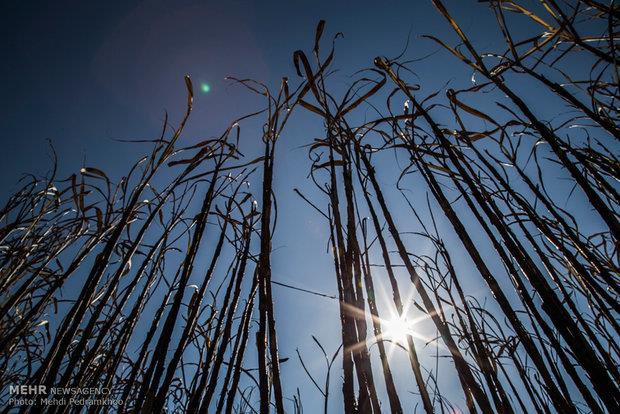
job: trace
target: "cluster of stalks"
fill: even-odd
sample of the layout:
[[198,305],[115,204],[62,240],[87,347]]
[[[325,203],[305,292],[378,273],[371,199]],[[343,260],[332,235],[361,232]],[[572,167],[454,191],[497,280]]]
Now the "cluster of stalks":
[[[483,52],[478,49],[440,0],[431,1],[455,34],[458,45],[427,35],[447,53],[446,63],[461,62],[472,74],[472,83],[463,88],[428,92],[412,82],[412,63],[378,56],[373,67],[359,72],[341,98],[330,88],[334,48],[323,54],[320,46],[325,23],[319,23],[311,56],[299,50],[292,56],[301,84],[291,91],[285,77],[276,95],[255,81],[232,79],[267,99],[266,108],[250,116],[263,116],[262,155],[249,161],[239,152],[240,118],[218,137],[183,148],[178,142],[192,108],[192,85],[187,77],[188,103],[184,119],[170,134],[166,124],[150,155],[138,161],[116,185],[102,170],[86,167],[68,179],[28,177],[0,212],[0,398],[7,399],[7,384],[105,388],[124,403],[114,412],[268,412],[302,411],[300,394],[287,398],[281,375],[271,275],[271,242],[277,215],[273,184],[277,172],[276,145],[294,109],[310,111],[323,123],[325,135],[309,143],[310,179],[325,199],[311,200],[300,186],[295,192],[326,220],[337,288],[342,347],[332,358],[314,337],[326,360],[327,377],[323,388],[301,364],[323,396],[325,413],[337,393],[329,392],[332,363],[342,363],[342,409],[348,413],[457,412],[620,413],[619,236],[618,100],[620,96],[615,35],[620,11],[615,5],[586,0],[563,3],[543,0],[534,8],[515,1],[493,1],[484,6],[495,16],[506,50]],[[537,99],[555,108],[551,121],[538,115],[522,85],[536,89]],[[405,353],[410,375],[395,374],[393,352]],[[389,335],[396,318],[410,325],[400,344]],[[260,195],[251,193],[248,186],[260,167]],[[384,302],[378,293],[385,289],[391,293]],[[53,407],[52,412],[70,411],[71,407]],[[111,410],[92,405],[92,412]],[[256,352],[250,352],[253,332]]]
[[[180,136],[192,110],[193,88],[187,77],[188,108],[179,126],[172,129],[166,120],[161,136],[152,142],[153,151],[133,165],[128,174],[115,183],[100,169],[85,167],[65,181],[57,178],[55,169],[47,178],[25,177],[22,187],[9,200],[1,213],[1,284],[0,357],[3,400],[8,398],[8,385],[21,384],[106,389],[105,398],[123,402],[111,407],[93,405],[92,411],[151,412],[170,410],[193,412],[236,412],[255,402],[250,395],[260,385],[262,399],[268,399],[272,385],[275,390],[275,401],[282,402],[270,285],[271,183],[274,137],[268,132],[284,126],[278,116],[295,106],[285,81],[277,100],[263,92],[269,99],[268,108],[251,116],[268,114],[264,138],[265,156],[247,161],[239,151],[240,125],[248,116],[234,122],[222,135],[185,147],[179,146]],[[260,372],[256,387],[247,383],[257,379],[244,367],[255,303],[260,307],[260,326],[257,336]],[[249,189],[254,171],[261,163],[265,169],[262,210]],[[48,409],[58,413],[78,408],[67,405]],[[265,353],[265,338],[269,338],[270,352]]]
[[[299,194],[328,221],[340,302],[343,351],[343,393],[345,412],[381,412],[379,395],[386,395],[390,413],[404,413],[403,391],[394,377],[386,345],[391,322],[389,311],[378,312],[376,286],[390,286],[392,307],[400,318],[428,319],[437,333],[425,343],[436,343],[438,358],[451,360],[451,368],[443,364],[441,369],[423,366],[419,341],[411,333],[400,346],[407,353],[421,408],[427,413],[452,411],[455,396],[442,395],[438,377],[451,369],[462,392],[462,401],[469,412],[617,412],[620,408],[618,353],[618,181],[618,82],[615,31],[619,10],[596,2],[582,1],[563,4],[543,0],[536,10],[515,2],[489,2],[506,45],[506,51],[479,52],[441,1],[432,2],[454,32],[460,44],[454,47],[433,36],[427,36],[471,69],[473,85],[457,90],[423,94],[422,87],[409,81],[413,68],[410,63],[379,56],[340,99],[331,92],[327,76],[313,74],[307,62],[305,77],[314,83],[312,98],[301,103],[322,119],[326,133],[310,146],[311,178],[326,199],[326,207]],[[551,121],[544,120],[525,102],[529,94],[510,85],[517,82],[534,86],[545,102],[568,108]],[[400,289],[403,271],[419,300],[405,303]],[[393,166],[386,159],[397,159],[397,192],[385,185]],[[354,111],[361,103],[379,116],[360,122]],[[532,34],[512,29],[527,19],[540,30]],[[369,347],[376,345],[379,366],[373,377]],[[465,293],[471,284],[486,287],[491,295]],[[466,256],[465,265],[456,266],[452,256]],[[321,57],[315,47],[316,65],[321,67]],[[553,187],[565,180],[563,192]]]

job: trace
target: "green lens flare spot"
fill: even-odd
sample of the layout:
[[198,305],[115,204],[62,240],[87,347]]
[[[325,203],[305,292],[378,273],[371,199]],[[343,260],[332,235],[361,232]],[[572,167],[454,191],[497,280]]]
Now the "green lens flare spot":
[[200,86],[200,88],[203,93],[207,93],[211,91],[211,87],[208,83],[202,82]]

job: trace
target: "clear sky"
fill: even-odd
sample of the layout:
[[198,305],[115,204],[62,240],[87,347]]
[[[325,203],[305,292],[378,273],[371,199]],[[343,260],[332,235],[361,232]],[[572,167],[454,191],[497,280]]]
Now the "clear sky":
[[[437,46],[418,36],[429,33],[452,39],[445,22],[427,1],[312,1],[127,1],[111,2],[71,1],[51,2],[18,1],[4,2],[0,18],[3,34],[1,39],[0,128],[0,198],[4,201],[22,172],[44,173],[51,166],[47,141],[51,139],[60,159],[60,176],[77,171],[84,163],[110,172],[112,177],[123,172],[131,162],[144,152],[144,147],[117,142],[113,139],[140,139],[157,137],[166,110],[176,122],[183,115],[185,98],[183,75],[189,74],[196,85],[209,84],[208,92],[197,93],[194,112],[183,139],[191,143],[219,133],[236,117],[257,108],[260,101],[226,82],[223,76],[251,77],[276,87],[281,76],[296,78],[291,55],[297,49],[311,49],[318,20],[327,20],[327,36],[343,31],[345,37],[337,42],[335,67],[343,70],[339,80],[345,86],[350,73],[371,65],[375,55],[398,56],[411,36],[405,58],[416,58],[438,50]],[[321,124],[302,114],[292,123],[281,140],[276,167],[276,189],[280,214],[273,247],[273,279],[333,295],[336,289],[332,258],[326,253],[327,225],[292,193],[295,186],[303,187],[309,166],[305,149],[298,148],[322,133]],[[322,404],[320,396],[308,383],[294,354],[298,346],[311,367],[321,377],[321,360],[309,337],[314,333],[332,353],[340,343],[336,302],[274,286],[281,355],[291,359],[282,366],[287,396],[300,385],[305,408],[311,413]],[[483,48],[490,46],[497,29],[491,11],[474,1],[446,1],[462,25]],[[472,75],[459,63],[442,52],[432,59],[419,64],[415,69],[428,94],[448,81],[464,84]],[[260,135],[245,130],[241,148],[255,152]],[[331,391],[340,392],[340,366],[336,364]],[[400,371],[399,375],[411,375],[405,363]],[[415,391],[412,378],[404,390]],[[333,409],[342,409],[337,398]]]
[[[396,54],[404,47],[408,33],[412,32],[412,43],[408,55],[417,55],[431,47],[428,42],[415,42],[418,34],[447,32],[445,24],[428,1],[385,2],[379,7],[376,2],[249,2],[231,1],[219,2],[180,1],[59,2],[8,2],[3,4],[1,49],[2,53],[0,95],[3,115],[0,119],[0,138],[3,143],[1,189],[7,189],[21,173],[46,168],[46,139],[52,140],[66,168],[73,169],[85,158],[89,163],[110,162],[109,154],[115,154],[119,163],[135,158],[130,147],[120,155],[110,139],[152,136],[160,125],[165,109],[177,120],[183,111],[184,91],[182,76],[189,73],[196,82],[209,82],[212,91],[197,98],[195,115],[191,121],[188,137],[217,131],[249,106],[246,92],[226,86],[225,75],[250,76],[276,86],[280,76],[294,76],[291,56],[294,49],[311,48],[315,26],[320,19],[326,19],[331,35],[339,30],[346,36],[338,42],[337,64],[347,75],[359,68],[371,65],[373,56]],[[466,28],[479,23],[484,6],[462,7],[462,2],[449,2]],[[447,74],[443,64],[435,70]]]

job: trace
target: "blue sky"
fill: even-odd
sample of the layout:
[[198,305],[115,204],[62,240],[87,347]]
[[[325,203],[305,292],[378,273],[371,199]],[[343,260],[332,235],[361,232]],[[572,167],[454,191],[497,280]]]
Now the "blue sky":
[[[415,41],[418,34],[446,32],[446,25],[428,2],[386,2],[382,8],[371,2],[265,2],[259,5],[252,2],[136,1],[102,3],[70,1],[60,3],[38,2],[11,2],[2,13],[3,33],[0,95],[4,114],[0,121],[3,156],[2,189],[7,188],[21,173],[45,167],[46,139],[52,140],[66,168],[75,168],[85,158],[89,163],[110,162],[109,154],[118,155],[118,145],[113,145],[110,139],[152,136],[161,124],[164,109],[169,111],[174,120],[182,115],[184,101],[183,74],[190,74],[194,80],[208,82],[213,88],[208,95],[198,97],[187,137],[218,132],[235,116],[243,113],[254,104],[244,91],[230,86],[223,79],[225,75],[250,76],[276,86],[281,76],[293,76],[292,51],[311,47],[316,24],[321,18],[326,20],[331,34],[339,30],[346,36],[338,42],[337,67],[349,72],[370,65],[374,56],[396,54],[403,48],[410,29],[412,34],[411,55],[420,55],[432,45]],[[460,13],[467,28],[480,16]],[[132,149],[126,148],[118,162],[133,159]],[[445,67],[437,67],[435,74],[452,76]],[[469,9],[460,2],[453,2],[457,12]]]
[[[113,139],[141,139],[157,137],[166,110],[177,123],[183,114],[185,99],[183,75],[190,74],[195,84],[208,83],[211,91],[197,94],[193,115],[182,139],[189,144],[220,133],[234,118],[258,108],[262,101],[224,80],[224,76],[252,77],[276,88],[282,75],[295,80],[292,53],[297,49],[311,49],[315,27],[320,18],[327,21],[327,37],[343,31],[344,37],[337,42],[335,67],[343,71],[334,80],[344,89],[352,72],[371,65],[375,55],[398,56],[411,36],[405,58],[418,58],[438,50],[437,46],[419,37],[423,33],[454,39],[446,24],[429,2],[333,2],[274,1],[260,2],[226,1],[183,1],[63,2],[14,2],[2,6],[1,21],[3,29],[0,95],[2,112],[0,119],[0,187],[4,201],[18,178],[25,172],[44,174],[51,165],[47,140],[51,140],[60,158],[60,176],[70,175],[85,164],[102,168],[116,178],[145,150],[142,146],[117,142]],[[327,224],[293,193],[294,186],[313,191],[305,179],[309,167],[306,150],[299,147],[322,134],[322,126],[311,114],[296,115],[279,143],[275,182],[280,215],[273,246],[273,279],[329,294],[337,294],[332,259],[326,252]],[[332,352],[340,345],[336,302],[274,286],[281,355],[291,359],[283,365],[284,384],[289,397],[299,385],[307,413],[323,404],[298,364],[294,351],[298,346],[310,368],[322,377],[322,360],[309,339],[312,333]],[[485,6],[473,1],[448,1],[447,5],[482,50],[496,45],[493,39],[497,31],[493,15]],[[413,66],[427,94],[449,81],[466,86],[472,73],[442,51],[433,57]],[[403,401],[415,387],[405,358],[393,368],[404,381]],[[241,149],[250,154],[258,150],[259,134],[245,129]],[[334,365],[332,392],[339,393],[340,365]],[[545,113],[545,103],[532,100],[533,106]],[[336,398],[333,407],[338,411],[341,403]],[[470,293],[483,289],[474,285]]]

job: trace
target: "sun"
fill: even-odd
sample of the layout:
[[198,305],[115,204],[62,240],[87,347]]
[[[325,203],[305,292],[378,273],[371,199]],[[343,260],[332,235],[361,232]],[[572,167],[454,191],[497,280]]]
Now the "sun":
[[383,334],[383,337],[388,340],[404,345],[407,343],[407,337],[413,334],[411,327],[411,323],[405,318],[399,315],[395,315],[390,319],[384,321],[385,326]]

